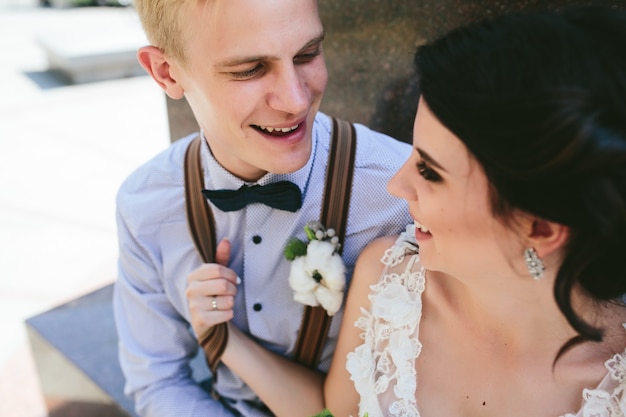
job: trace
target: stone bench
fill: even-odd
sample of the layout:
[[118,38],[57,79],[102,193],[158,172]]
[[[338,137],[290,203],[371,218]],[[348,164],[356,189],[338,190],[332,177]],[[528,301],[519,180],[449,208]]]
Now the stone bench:
[[42,391],[50,416],[87,415],[91,417],[137,417],[133,410],[133,402],[123,394],[124,378],[118,363],[117,344],[117,336],[114,324],[112,306],[112,284],[84,296],[28,319],[26,325],[28,335]]
[[145,36],[138,25],[122,25],[118,23],[114,28],[76,26],[76,27],[49,29],[37,36],[37,42],[44,52],[47,59],[49,69],[60,72],[67,76],[71,82],[77,84],[137,76],[146,74],[136,58],[138,48],[146,44]]
[[[111,284],[26,320],[27,332],[44,399],[49,412],[49,417],[69,417],[78,416],[101,417],[138,417],[134,410],[133,401],[123,393],[124,379],[118,360],[118,339],[114,322],[112,303],[113,284]],[[201,352],[191,363],[193,377],[198,381],[204,380],[210,376]]]

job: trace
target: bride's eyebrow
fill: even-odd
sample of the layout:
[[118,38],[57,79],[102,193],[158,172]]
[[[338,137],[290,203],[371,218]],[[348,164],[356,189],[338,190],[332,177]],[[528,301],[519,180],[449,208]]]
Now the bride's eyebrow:
[[431,165],[445,172],[447,172],[448,171],[444,168],[434,159],[426,152],[418,147],[415,147],[416,151],[418,152],[422,159]]

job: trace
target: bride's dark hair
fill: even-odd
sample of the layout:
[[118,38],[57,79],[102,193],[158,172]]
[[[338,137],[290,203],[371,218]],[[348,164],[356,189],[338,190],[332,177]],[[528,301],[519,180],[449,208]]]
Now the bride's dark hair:
[[514,208],[568,226],[570,231],[563,262],[557,274],[554,292],[558,306],[579,336],[565,344],[557,357],[575,344],[588,340],[602,341],[603,330],[588,323],[571,307],[572,288],[580,288],[599,302],[621,300],[626,291],[626,11],[608,8],[586,7],[547,12],[506,16],[459,29],[432,43],[419,48],[415,59],[422,97],[439,121],[460,138],[483,167],[490,183],[493,214],[505,220]]

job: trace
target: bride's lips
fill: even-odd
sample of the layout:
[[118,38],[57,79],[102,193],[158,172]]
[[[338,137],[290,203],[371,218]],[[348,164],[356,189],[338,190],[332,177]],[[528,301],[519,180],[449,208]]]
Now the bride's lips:
[[428,229],[425,226],[418,222],[414,220],[415,228],[415,236],[418,241],[427,239],[432,237],[432,235]]

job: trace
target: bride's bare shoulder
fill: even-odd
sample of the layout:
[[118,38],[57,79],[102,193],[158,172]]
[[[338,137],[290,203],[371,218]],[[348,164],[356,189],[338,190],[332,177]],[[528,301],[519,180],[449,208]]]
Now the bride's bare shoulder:
[[398,238],[398,235],[392,235],[390,236],[386,236],[380,237],[374,240],[367,245],[361,253],[359,257],[358,262],[363,263],[380,264],[380,261],[387,249],[393,246]]
[[386,236],[375,239],[366,246],[360,254],[355,267],[355,275],[371,277],[375,281],[379,276],[385,265],[381,261],[387,249],[394,245],[398,237],[397,235],[395,236]]

